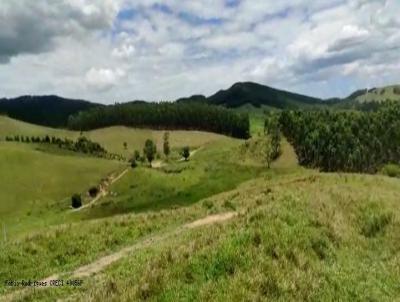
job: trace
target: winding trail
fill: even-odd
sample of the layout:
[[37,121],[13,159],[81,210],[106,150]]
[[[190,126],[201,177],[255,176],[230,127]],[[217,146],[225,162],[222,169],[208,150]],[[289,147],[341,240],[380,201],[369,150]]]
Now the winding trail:
[[[143,239],[132,245],[124,248],[114,253],[104,256],[89,264],[77,268],[72,273],[68,272],[55,274],[39,281],[40,282],[47,282],[47,285],[52,280],[62,279],[61,276],[70,274],[70,278],[84,278],[100,272],[113,263],[128,256],[132,252],[149,247],[152,245],[162,241],[173,236],[178,235],[185,231],[197,228],[204,226],[226,221],[232,219],[239,214],[236,212],[226,212],[228,213],[215,214],[178,227],[171,231],[161,234],[157,234],[147,238]],[[12,292],[1,297],[0,296],[0,301],[12,301],[15,299],[23,299],[28,294],[30,290],[37,290],[49,288],[51,286],[42,286],[44,287],[26,288]]]

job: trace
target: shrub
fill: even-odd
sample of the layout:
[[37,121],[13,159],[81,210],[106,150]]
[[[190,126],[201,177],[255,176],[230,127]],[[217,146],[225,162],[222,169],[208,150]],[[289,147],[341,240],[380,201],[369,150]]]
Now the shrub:
[[130,162],[131,169],[132,168],[136,168],[137,167],[137,163],[135,159],[132,159]]
[[99,192],[99,188],[97,187],[91,187],[89,190],[89,195],[93,198],[97,196]]
[[184,161],[187,161],[190,155],[190,150],[188,146],[187,146],[183,147],[183,148],[181,152],[181,156],[186,160]]
[[74,194],[71,199],[73,209],[74,208],[80,208],[82,205],[82,200],[80,194]]
[[400,166],[398,165],[393,164],[390,164],[386,165],[382,168],[381,173],[390,177],[396,177],[400,178]]
[[140,160],[140,158],[141,156],[139,151],[137,150],[135,150],[134,153],[133,157],[135,161],[136,159],[136,161]]

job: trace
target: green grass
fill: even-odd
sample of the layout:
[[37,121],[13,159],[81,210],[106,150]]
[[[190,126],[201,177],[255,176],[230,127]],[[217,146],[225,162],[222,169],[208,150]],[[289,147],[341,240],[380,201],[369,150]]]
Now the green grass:
[[[241,213],[238,217],[221,225],[211,225],[186,232],[134,252],[128,257],[112,265],[102,273],[84,280],[83,287],[76,289],[62,288],[33,292],[26,298],[30,301],[50,301],[68,297],[76,301],[98,300],[117,301],[205,301],[300,301],[392,301],[400,298],[400,288],[398,282],[400,263],[399,253],[400,247],[399,197],[400,181],[386,177],[342,174],[321,174],[314,171],[298,175],[294,174],[267,176],[246,183],[236,190],[217,195],[189,207],[162,211],[157,213],[108,218],[89,224],[80,223],[68,232],[57,232],[64,247],[57,252],[70,258],[71,253],[62,253],[76,247],[75,253],[88,255],[85,261],[107,245],[101,236],[115,241],[114,247],[129,238],[134,241],[136,229],[141,226],[140,219],[145,219],[145,227],[162,234],[175,224],[212,212],[232,211],[232,206]],[[57,240],[55,232],[24,240],[17,246],[23,251],[21,255],[12,251],[18,247],[10,246],[10,253],[3,256],[3,270],[11,267],[10,258],[22,257],[30,251],[40,267],[49,261],[38,256],[27,247],[40,249],[40,255],[46,255],[51,259],[58,254],[47,247],[48,242]],[[28,274],[21,263],[18,278]],[[79,256],[75,256],[77,260],[69,268],[81,261]],[[37,271],[29,275],[44,276]],[[110,230],[108,236],[100,227]],[[70,235],[75,233],[80,228],[80,235]],[[60,270],[68,265],[57,265]],[[99,245],[91,245],[96,239]],[[77,238],[70,242],[66,238]]]
[[[139,168],[122,179],[122,184],[117,184],[121,189],[121,197],[112,208],[108,206],[97,207],[90,211],[84,211],[74,214],[69,212],[71,194],[78,193],[85,195],[89,187],[97,185],[111,172],[123,169],[123,163],[94,158],[87,155],[65,151],[51,145],[0,142],[0,164],[2,168],[0,172],[5,180],[0,185],[0,218],[6,225],[8,237],[13,238],[32,229],[39,229],[51,225],[128,212],[132,210],[142,210],[168,207],[174,204],[189,204],[211,194],[233,187],[241,181],[249,179],[253,174],[252,169],[243,168],[245,174],[220,183],[215,180],[211,185],[205,186],[201,184],[207,174],[200,165],[193,172],[191,168],[181,174]],[[153,139],[161,152],[164,131],[157,131],[142,129],[132,129],[124,127],[113,127],[84,133],[88,138],[99,142],[112,152],[131,154],[135,148],[141,151],[147,137]],[[172,163],[179,158],[177,154],[181,147],[188,145],[192,148],[204,148],[208,145],[218,143],[229,146],[240,144],[240,141],[216,134],[194,131],[170,131],[170,145],[172,149],[171,164],[164,169],[181,169],[186,163]],[[32,125],[0,116],[0,138],[7,135],[50,136],[77,138],[81,133]],[[215,173],[215,177],[225,177],[235,167],[231,166]],[[131,191],[132,179],[141,186],[139,192]],[[140,197],[132,203],[130,193],[140,193]],[[128,151],[123,146],[124,140],[128,143]],[[173,192],[179,185],[182,192]],[[150,182],[145,179],[149,175],[153,178]],[[195,166],[197,162],[193,161],[188,166]],[[162,197],[159,192],[169,192]],[[194,188],[188,187],[191,180]],[[176,203],[173,199],[179,196]],[[155,193],[160,197],[154,198]],[[84,202],[88,202],[86,196]]]
[[[0,295],[15,290],[4,286],[4,280],[40,279],[59,272],[65,280],[70,277],[70,272],[101,257],[154,236],[169,234],[184,224],[211,214],[236,211],[238,216],[224,223],[183,230],[178,234],[138,249],[98,274],[84,279],[83,286],[78,288],[64,287],[28,292],[23,301],[54,301],[60,299],[75,301],[354,301],[393,301],[400,298],[399,278],[400,274],[400,179],[377,175],[321,173],[299,167],[294,151],[285,140],[282,146],[283,154],[267,171],[257,160],[242,152],[244,141],[219,136],[211,138],[206,134],[195,135],[191,132],[172,132],[171,137],[173,153],[166,165],[155,168],[139,167],[132,170],[110,188],[110,194],[91,207],[77,213],[67,210],[69,199],[62,199],[65,194],[70,195],[70,189],[83,190],[120,164],[112,161],[35,150],[33,145],[0,142],[0,192],[8,197],[0,203],[8,220],[6,224],[25,230],[17,236],[8,236],[7,241],[0,240]],[[136,133],[135,144],[141,142],[150,132],[119,128],[99,130],[99,138],[112,145]],[[201,147],[187,162],[179,161],[176,148],[187,143]],[[162,131],[150,131],[161,139]],[[31,202],[30,196],[37,196],[38,202]],[[11,204],[8,198],[21,198]]]
[[209,196],[233,189],[240,183],[256,177],[267,170],[261,166],[243,164],[240,152],[240,147],[244,142],[232,139],[208,144],[205,148],[200,149],[189,161],[173,161],[159,169],[152,169],[141,167],[131,170],[121,181],[110,187],[111,196],[106,197],[94,207],[86,212],[89,217],[100,217],[129,212],[133,211],[137,212],[189,205]]
[[[399,85],[395,86],[390,86],[378,88],[372,91],[371,90],[357,97],[356,100],[361,103],[372,102],[372,101],[376,102],[380,102],[388,100],[395,101],[396,101],[400,100],[400,87]],[[394,92],[397,91],[397,93]]]
[[[158,151],[162,153],[163,136],[165,131],[161,130],[140,129],[118,126],[83,132],[82,134],[91,140],[100,143],[108,152],[120,154],[127,157],[133,154],[134,150],[138,150],[142,152],[146,139],[151,139],[155,141]],[[75,140],[80,136],[80,132],[61,129],[57,129],[39,126],[11,119],[0,115],[0,141],[8,135],[40,136],[42,137],[47,135],[62,138],[69,138]],[[198,131],[190,131],[178,130],[176,131],[170,131],[170,144],[172,148],[181,148],[185,146],[189,146],[193,148],[199,147],[211,142],[229,139],[225,136],[217,134]],[[126,142],[128,146],[127,150],[124,148],[123,143]]]

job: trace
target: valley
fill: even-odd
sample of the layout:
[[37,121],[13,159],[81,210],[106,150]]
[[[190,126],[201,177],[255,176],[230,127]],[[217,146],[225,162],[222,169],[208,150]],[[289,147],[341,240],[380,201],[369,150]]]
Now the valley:
[[[14,287],[0,283],[0,301],[77,301],[100,300],[114,301],[263,300],[332,300],[371,299],[391,301],[400,295],[398,284],[399,268],[399,221],[400,179],[396,177],[395,164],[374,170],[397,156],[395,143],[382,135],[379,121],[384,120],[391,125],[399,112],[394,104],[382,105],[376,113],[335,110],[330,113],[321,111],[271,111],[263,113],[248,104],[229,113],[247,117],[249,138],[245,139],[198,130],[139,128],[117,125],[80,131],[39,126],[0,115],[0,219],[2,231],[0,238],[0,280],[35,280],[46,287]],[[362,129],[362,122],[369,118],[369,140],[359,140],[360,147],[373,149],[368,153],[379,152],[368,143],[377,138],[386,149],[387,159],[375,162],[347,162],[349,153],[338,153],[325,172],[325,150],[346,145],[351,140],[333,139],[341,136],[359,135],[353,119],[345,120],[352,114],[358,118]],[[325,131],[326,147],[316,135],[317,131]],[[63,286],[55,287],[52,280],[63,280]],[[74,196],[78,196],[81,204],[74,206]],[[338,127],[352,121],[353,127]],[[328,132],[324,123],[337,131]],[[355,152],[350,159],[358,160]]]

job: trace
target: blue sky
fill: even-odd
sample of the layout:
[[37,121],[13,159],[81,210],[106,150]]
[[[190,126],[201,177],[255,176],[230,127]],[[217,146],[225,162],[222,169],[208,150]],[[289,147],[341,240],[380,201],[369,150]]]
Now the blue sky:
[[253,81],[279,88],[320,97],[346,96],[357,89],[400,83],[400,22],[398,16],[400,1],[394,0],[289,0],[272,1],[262,0],[205,0],[201,1],[175,0],[156,1],[152,0],[61,0],[21,1],[3,0],[0,4],[0,76],[1,96],[10,97],[25,94],[54,94],[108,103],[145,99],[150,101],[169,100],[194,94],[209,95],[238,81]]

